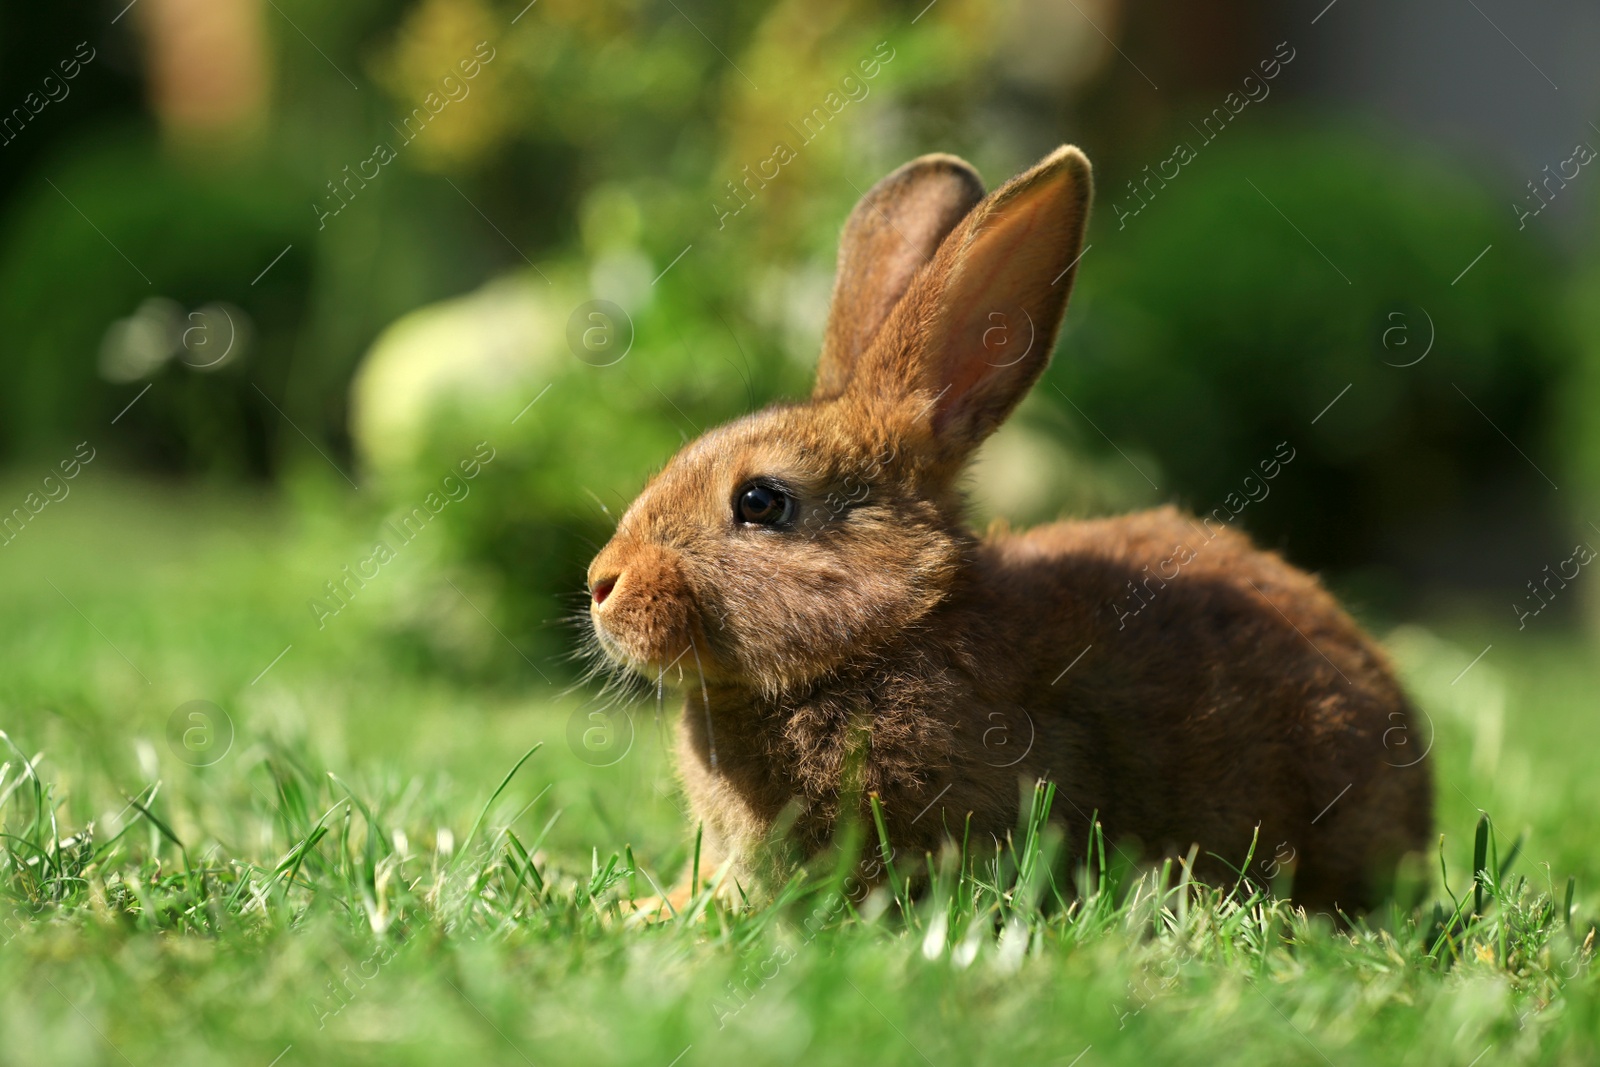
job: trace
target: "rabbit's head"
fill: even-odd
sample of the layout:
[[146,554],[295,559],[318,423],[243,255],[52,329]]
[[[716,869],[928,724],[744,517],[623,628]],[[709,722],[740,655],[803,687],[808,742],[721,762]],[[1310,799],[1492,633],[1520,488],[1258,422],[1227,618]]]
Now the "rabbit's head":
[[952,156],[925,156],[897,170],[868,191],[846,224],[815,390],[808,401],[771,407],[709,432],[676,455],[631,505],[588,571],[591,621],[600,645],[611,659],[655,679],[691,677],[773,695],[804,685],[891,642],[929,613],[959,580],[969,540],[956,483],[964,462],[1025,395],[1049,362],[1080,250],[1091,194],[1090,165],[1077,149],[1064,146],[987,198],[974,169]]

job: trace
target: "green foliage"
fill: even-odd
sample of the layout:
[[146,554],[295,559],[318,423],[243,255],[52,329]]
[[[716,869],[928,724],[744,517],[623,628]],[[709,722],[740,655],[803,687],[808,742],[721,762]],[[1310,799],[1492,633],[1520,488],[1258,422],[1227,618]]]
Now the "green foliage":
[[[1296,560],[1313,566],[1414,565],[1424,540],[1467,522],[1489,522],[1513,493],[1522,523],[1556,514],[1544,481],[1501,437],[1502,431],[1557,477],[1565,464],[1554,429],[1557,385],[1573,372],[1576,350],[1555,260],[1516,232],[1509,215],[1469,174],[1407,146],[1353,133],[1281,128],[1225,131],[1170,182],[1138,187],[1148,206],[1119,220],[1142,202],[1127,186],[1104,186],[1067,334],[1044,391],[1056,419],[1092,448],[1108,447],[1049,386],[1062,390],[1118,444],[1150,459],[1162,496],[1174,495],[1200,513],[1250,511],[1239,520],[1268,544],[1290,543]],[[1298,456],[1270,488],[1271,504],[1244,505],[1243,483],[1283,440]]]
[[[863,188],[908,157],[934,148],[968,154],[995,184],[1060,139],[1104,140],[1107,130],[1066,130],[1007,96],[1002,56],[1009,15],[966,0],[943,0],[935,20],[882,3],[778,3],[759,9],[544,0],[534,8],[476,0],[375,1],[331,9],[291,2],[267,17],[278,75],[269,117],[231,145],[187,145],[125,128],[67,138],[19,188],[0,227],[0,327],[14,356],[0,370],[0,454],[31,457],[101,431],[147,381],[106,382],[95,365],[106,331],[158,295],[185,312],[217,300],[240,310],[253,337],[244,361],[207,374],[170,361],[118,424],[117,464],[230,478],[276,476],[329,456],[366,488],[375,514],[409,507],[483,439],[515,475],[441,518],[438,559],[473,565],[498,597],[490,613],[530,646],[557,649],[548,629],[612,518],[678,442],[751,407],[803,392],[817,351],[839,225]],[[1575,343],[1585,312],[1555,261],[1488,196],[1484,177],[1407,145],[1298,114],[1290,97],[1223,131],[1170,180],[1128,168],[1172,154],[1159,135],[1104,150],[1098,205],[1058,361],[1022,416],[1030,434],[994,451],[1014,491],[981,502],[1024,521],[1174,498],[1201,512],[1237,511],[1248,479],[1283,440],[1298,458],[1239,522],[1310,567],[1419,576],[1450,532],[1482,525],[1484,539],[1557,529],[1565,517],[1508,437],[1555,481],[1595,479],[1586,407],[1593,367]],[[362,383],[409,318],[454,309],[460,340],[413,359],[389,380],[426,382],[422,404]],[[620,307],[632,347],[614,366],[586,362],[565,342],[569,321],[597,297]],[[412,138],[401,125],[465,58],[485,55],[469,89]],[[329,191],[380,142],[397,153],[376,179]],[[493,290],[516,289],[527,321],[512,329],[491,313]],[[1016,129],[992,123],[996,107],[1018,115]],[[780,143],[793,158],[762,178]],[[400,405],[399,431],[379,426]]]
[[[14,458],[102,432],[140,388],[101,380],[96,361],[106,329],[152,295],[177,300],[185,311],[220,300],[245,306],[257,324],[254,331],[252,371],[271,388],[280,385],[305,314],[305,277],[300,261],[289,262],[252,291],[250,280],[290,242],[305,243],[308,228],[274,190],[282,179],[269,171],[225,167],[207,174],[188,173],[163,161],[144,138],[122,135],[71,152],[10,205],[11,224],[0,247],[0,329],[7,338],[8,358],[0,368],[1,448]],[[237,478],[266,468],[259,427],[250,425],[258,400],[236,364],[205,375],[172,363],[161,372],[162,387],[122,427],[132,441],[129,458],[195,472],[213,471]]]

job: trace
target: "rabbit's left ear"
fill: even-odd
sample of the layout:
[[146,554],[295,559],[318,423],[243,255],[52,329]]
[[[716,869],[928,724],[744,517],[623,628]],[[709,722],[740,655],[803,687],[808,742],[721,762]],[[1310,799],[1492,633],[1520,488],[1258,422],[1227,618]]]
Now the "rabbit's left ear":
[[1078,148],[1065,145],[982,201],[944,241],[932,263],[919,275],[880,332],[865,361],[858,388],[877,398],[912,407],[912,419],[931,435],[937,459],[959,463],[1006,418],[1041,375],[1051,356],[1080,255],[1092,193],[1091,166]]
[[841,237],[836,278],[813,397],[820,400],[840,394],[848,381],[859,358],[868,348],[920,269],[933,258],[941,242],[984,197],[984,185],[974,168],[956,156],[932,153],[911,161],[877,182],[862,198],[847,221]]

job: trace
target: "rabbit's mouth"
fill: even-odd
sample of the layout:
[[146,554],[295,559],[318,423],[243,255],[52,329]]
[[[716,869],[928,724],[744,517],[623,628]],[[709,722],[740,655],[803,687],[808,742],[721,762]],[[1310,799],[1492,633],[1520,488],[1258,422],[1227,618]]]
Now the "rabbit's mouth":
[[699,673],[700,657],[692,639],[679,642],[630,640],[628,636],[614,632],[603,618],[591,611],[592,628],[600,648],[607,658],[619,666],[652,680],[663,679],[676,683],[693,680]]
[[687,681],[702,674],[710,660],[708,643],[700,637],[694,601],[671,554],[653,546],[630,544],[601,555],[591,572],[589,616],[600,649],[613,662],[650,680]]

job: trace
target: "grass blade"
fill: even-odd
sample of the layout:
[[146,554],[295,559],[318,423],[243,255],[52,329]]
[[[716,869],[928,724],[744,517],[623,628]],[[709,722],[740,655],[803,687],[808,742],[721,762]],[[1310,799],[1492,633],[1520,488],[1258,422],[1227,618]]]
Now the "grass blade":
[[1479,819],[1475,833],[1473,862],[1474,902],[1474,915],[1482,915],[1484,910],[1483,903],[1485,884],[1485,875],[1488,869],[1488,848],[1490,833],[1490,819],[1485,812]]
[[479,830],[492,805],[505,789],[517,772],[538,749],[542,747],[543,742],[539,742],[529,749],[513,766],[501,781],[481,810],[471,828],[450,861],[451,868],[458,863]]

